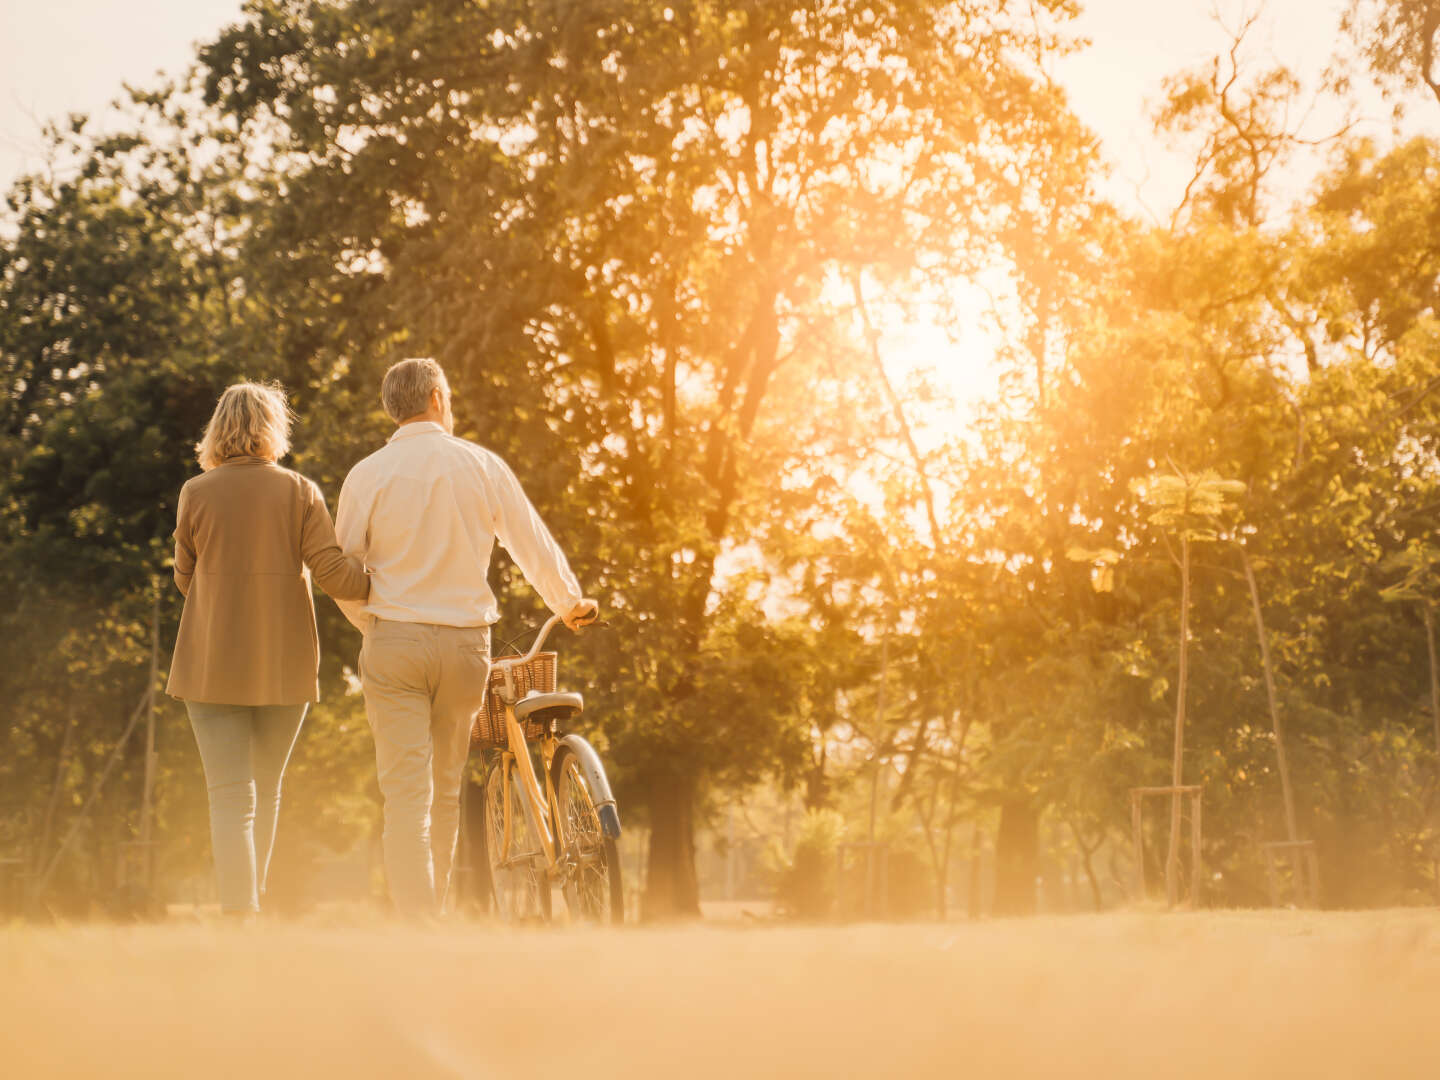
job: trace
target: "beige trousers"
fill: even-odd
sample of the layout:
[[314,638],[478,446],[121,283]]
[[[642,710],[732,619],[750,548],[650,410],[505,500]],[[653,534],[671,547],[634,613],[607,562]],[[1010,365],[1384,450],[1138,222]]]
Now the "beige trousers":
[[366,635],[359,659],[368,720],[374,736],[379,784],[384,802],[384,855],[391,897],[401,915],[424,916],[439,913],[445,906],[459,826],[461,784],[470,746],[471,718],[483,703],[489,670],[490,633],[488,627],[465,628],[376,620]]

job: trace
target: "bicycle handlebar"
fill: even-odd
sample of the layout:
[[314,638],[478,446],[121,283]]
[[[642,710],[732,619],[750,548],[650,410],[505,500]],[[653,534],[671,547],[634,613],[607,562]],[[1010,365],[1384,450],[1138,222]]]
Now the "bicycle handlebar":
[[562,615],[554,614],[546,621],[528,652],[517,658],[505,658],[505,662],[520,664],[526,663],[534,659],[541,649],[549,634],[556,624],[562,622]]
[[[534,659],[541,650],[550,633],[557,624],[563,622],[563,616],[554,613],[543,625],[530,649],[522,655],[497,658],[492,661],[492,666],[501,666],[522,665]],[[593,625],[604,625],[602,620],[594,619],[588,623],[581,624],[581,628]],[[594,613],[598,616],[598,610]]]

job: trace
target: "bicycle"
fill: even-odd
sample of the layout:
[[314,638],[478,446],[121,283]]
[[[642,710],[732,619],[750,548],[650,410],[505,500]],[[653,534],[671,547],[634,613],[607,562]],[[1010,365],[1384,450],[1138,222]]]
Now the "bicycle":
[[[526,654],[493,661],[486,704],[475,716],[471,742],[496,753],[484,780],[480,833],[496,912],[506,921],[549,921],[552,916],[552,886],[559,885],[573,919],[600,924],[624,922],[623,886],[617,842],[621,829],[617,805],[598,754],[582,736],[564,729],[585,708],[581,693],[555,691],[557,654],[540,650],[560,617],[550,617]],[[536,745],[544,780],[543,792],[530,745]]]

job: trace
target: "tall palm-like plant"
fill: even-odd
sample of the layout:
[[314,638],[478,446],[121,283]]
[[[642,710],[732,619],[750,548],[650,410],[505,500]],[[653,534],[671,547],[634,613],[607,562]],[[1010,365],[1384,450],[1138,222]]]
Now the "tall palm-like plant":
[[[1243,482],[1221,478],[1211,470],[1189,475],[1177,471],[1173,474],[1154,475],[1132,483],[1132,490],[1149,510],[1148,522],[1161,530],[1161,535],[1180,569],[1181,589],[1178,672],[1173,752],[1170,831],[1166,863],[1166,900],[1172,907],[1177,901],[1182,799],[1178,790],[1183,781],[1183,758],[1188,676],[1189,619],[1191,592],[1191,548],[1194,543],[1213,542],[1219,538],[1218,527],[1225,513],[1234,507],[1234,498],[1247,490]],[[1169,542],[1172,537],[1179,543],[1178,557]]]
[[1415,603],[1419,609],[1426,635],[1431,694],[1431,709],[1436,751],[1440,755],[1440,672],[1437,668],[1437,655],[1435,629],[1435,609],[1440,600],[1440,587],[1435,583],[1440,566],[1440,550],[1417,540],[1411,540],[1406,547],[1384,561],[1382,571],[1388,573],[1403,573],[1401,580],[1382,590],[1380,596],[1387,603]]

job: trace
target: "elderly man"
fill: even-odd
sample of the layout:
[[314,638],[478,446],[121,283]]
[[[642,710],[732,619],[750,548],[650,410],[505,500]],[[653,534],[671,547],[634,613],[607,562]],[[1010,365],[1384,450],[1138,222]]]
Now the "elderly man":
[[594,620],[599,606],[584,597],[563,555],[506,464],[491,451],[454,436],[450,389],[441,366],[432,359],[405,359],[387,370],[380,393],[385,410],[398,426],[385,445],[352,468],[340,493],[335,527],[343,551],[366,563],[371,585],[368,602],[340,605],[364,636],[359,666],[384,802],[384,853],[391,897],[401,914],[424,917],[444,909],[458,829],[460,787],[468,754],[471,718],[483,701],[489,671],[490,627],[500,615],[486,576],[493,545],[498,538],[549,607],[573,630]]

